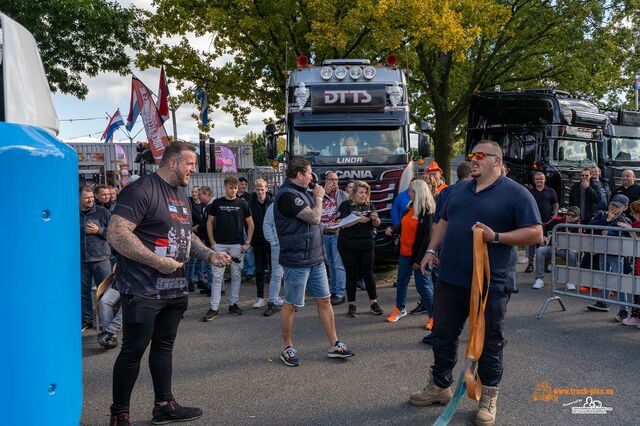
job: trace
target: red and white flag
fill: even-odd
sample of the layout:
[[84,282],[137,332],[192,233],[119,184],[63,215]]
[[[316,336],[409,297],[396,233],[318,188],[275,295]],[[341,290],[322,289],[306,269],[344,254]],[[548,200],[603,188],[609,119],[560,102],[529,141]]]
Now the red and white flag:
[[169,106],[168,101],[169,91],[165,74],[164,67],[161,67],[159,87],[157,104],[157,108],[163,123],[169,119]]
[[148,88],[138,79],[134,76],[132,79],[132,84],[131,109],[139,112],[142,118],[149,144],[152,154],[156,163],[159,163],[163,155],[164,150],[169,143],[166,131],[156,105],[153,100],[152,95]]

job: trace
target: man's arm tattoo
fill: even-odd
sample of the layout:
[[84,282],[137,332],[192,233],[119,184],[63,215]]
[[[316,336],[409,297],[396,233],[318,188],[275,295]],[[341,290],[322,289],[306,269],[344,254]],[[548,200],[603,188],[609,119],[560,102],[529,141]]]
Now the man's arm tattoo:
[[142,244],[141,240],[132,232],[136,229],[136,224],[117,215],[112,215],[109,224],[107,234],[107,240],[118,253],[130,259],[157,269],[159,264],[162,262],[162,258],[154,253]]
[[192,233],[191,236],[191,244],[190,255],[195,257],[200,260],[208,261],[210,256],[213,252],[211,249],[207,248],[204,244],[196,235]]
[[307,206],[300,212],[295,217],[303,221],[307,223],[316,225],[320,223],[322,214],[322,200],[318,198],[319,199],[315,199],[315,204],[313,209]]

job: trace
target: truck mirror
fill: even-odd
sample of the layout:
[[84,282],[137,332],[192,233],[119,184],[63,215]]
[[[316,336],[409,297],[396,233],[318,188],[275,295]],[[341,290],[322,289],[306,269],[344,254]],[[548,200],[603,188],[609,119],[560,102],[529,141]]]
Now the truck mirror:
[[271,133],[267,133],[266,140],[266,154],[269,159],[273,159],[276,158],[277,154],[277,142],[275,134]]
[[430,156],[429,141],[429,137],[425,133],[421,133],[419,136],[418,143],[418,152],[419,156],[425,158]]
[[558,159],[559,161],[563,161],[564,159],[564,147],[559,147],[558,152]]
[[422,132],[427,133],[427,134],[431,132],[431,127],[430,123],[426,121],[422,121],[420,125],[420,128]]

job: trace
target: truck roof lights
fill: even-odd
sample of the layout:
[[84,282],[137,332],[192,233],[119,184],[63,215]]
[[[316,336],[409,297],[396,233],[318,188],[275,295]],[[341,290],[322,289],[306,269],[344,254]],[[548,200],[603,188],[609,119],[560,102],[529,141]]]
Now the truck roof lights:
[[331,67],[329,66],[323,66],[320,71],[320,75],[323,80],[327,81],[331,79],[333,75],[333,71]]
[[310,96],[310,92],[303,82],[300,82],[297,88],[295,89],[294,94],[295,101],[300,110],[304,108]]
[[349,74],[350,76],[354,81],[359,79],[362,76],[363,72],[361,67],[359,66],[352,66],[349,70]]
[[397,56],[394,54],[389,54],[386,58],[386,64],[391,67],[395,67],[397,65],[398,61]]
[[308,58],[308,57],[304,55],[301,55],[297,57],[297,64],[299,68],[307,67],[309,63]]
[[402,89],[399,85],[397,81],[393,81],[393,85],[386,87],[386,92],[393,107],[397,107],[402,99],[403,94]]
[[363,74],[365,78],[365,79],[370,80],[374,78],[376,74],[376,68],[373,66],[369,66],[371,65],[364,67]]
[[348,72],[345,66],[339,65],[341,66],[337,66],[334,72],[335,77],[339,80],[342,80],[347,76]]

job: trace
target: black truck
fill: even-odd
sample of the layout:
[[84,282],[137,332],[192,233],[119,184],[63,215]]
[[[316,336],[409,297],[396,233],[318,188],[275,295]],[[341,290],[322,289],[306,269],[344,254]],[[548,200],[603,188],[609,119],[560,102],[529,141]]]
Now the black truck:
[[514,91],[478,92],[472,96],[469,109],[466,151],[469,152],[481,139],[489,139],[499,143],[503,148],[504,162],[509,169],[509,177],[527,186],[533,185],[533,173],[540,170],[546,175],[547,185],[556,191],[561,206],[568,206],[570,185],[579,180],[579,173],[582,168],[601,163],[603,157],[602,144],[604,129],[608,121],[607,115],[600,113],[597,107],[590,102],[572,97],[566,92],[550,89],[534,89]]

